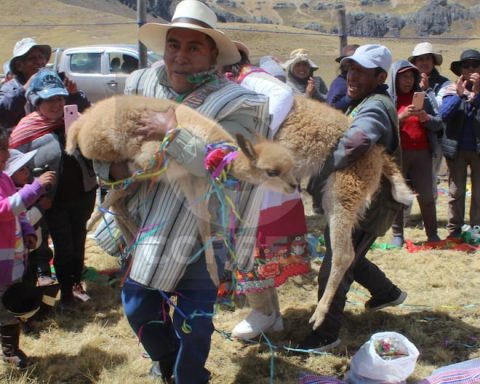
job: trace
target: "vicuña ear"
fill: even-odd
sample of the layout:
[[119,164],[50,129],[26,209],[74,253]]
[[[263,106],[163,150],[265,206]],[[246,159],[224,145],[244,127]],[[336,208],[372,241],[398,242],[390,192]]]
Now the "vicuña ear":
[[236,139],[239,146],[242,151],[252,162],[256,162],[257,160],[257,154],[254,148],[252,143],[241,134],[236,134]]

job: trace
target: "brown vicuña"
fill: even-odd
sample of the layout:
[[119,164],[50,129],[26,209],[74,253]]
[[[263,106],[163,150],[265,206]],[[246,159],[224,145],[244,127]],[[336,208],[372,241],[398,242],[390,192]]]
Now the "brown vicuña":
[[[148,98],[141,96],[117,96],[99,102],[85,112],[70,128],[67,135],[66,152],[72,154],[77,146],[86,158],[106,162],[118,162],[125,161],[132,162],[135,168],[146,169],[160,148],[161,141],[145,141],[134,132],[142,124],[141,119],[151,112],[165,112],[173,107],[179,128],[187,130],[203,140],[206,144],[222,142],[239,145],[241,149],[232,164],[231,173],[236,179],[258,185],[262,184],[271,189],[286,193],[293,192],[297,184],[293,173],[294,159],[289,150],[279,144],[255,136],[254,143],[237,134],[237,141],[217,123],[188,107],[169,100]],[[207,175],[200,177],[194,175],[172,158],[163,174],[158,181],[168,182],[173,181],[177,182],[196,216],[200,235],[204,245],[208,271],[213,281],[218,285],[219,281],[216,263],[211,242],[210,216],[206,199],[202,199],[207,193],[210,183]],[[129,216],[125,206],[124,198],[129,192],[110,189],[101,206],[105,209],[112,206],[117,213],[116,219],[127,241],[131,241],[136,236],[138,229]],[[94,223],[102,214],[98,213],[89,222]]]
[[[399,202],[408,206],[414,197],[405,182],[401,172],[391,156],[386,153],[384,147],[377,145],[347,168],[332,173],[326,182],[322,202],[322,206],[328,219],[332,249],[332,266],[325,290],[310,321],[315,329],[322,323],[345,273],[354,260],[354,251],[352,243],[352,231],[379,188],[382,175],[388,179],[391,184],[393,198]],[[343,134],[350,126],[349,117],[323,103],[297,96],[292,109],[280,128],[276,140],[291,150],[295,157],[296,166],[294,174],[298,177],[311,176],[319,171]]]

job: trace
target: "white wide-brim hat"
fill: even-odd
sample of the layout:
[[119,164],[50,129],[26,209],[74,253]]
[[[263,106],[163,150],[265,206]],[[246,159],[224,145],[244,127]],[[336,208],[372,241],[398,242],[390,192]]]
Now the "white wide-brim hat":
[[24,38],[16,43],[13,52],[13,56],[10,61],[10,68],[11,72],[18,75],[18,71],[16,71],[15,66],[16,62],[21,59],[33,48],[39,48],[45,57],[47,62],[49,61],[51,54],[52,50],[50,45],[39,44],[32,38],[28,37]]
[[319,68],[309,57],[309,52],[302,48],[298,48],[300,49],[296,49],[290,53],[290,59],[284,62],[282,65],[283,68],[288,70],[290,68],[294,65],[300,62],[307,62],[309,65],[311,69],[316,70]]
[[416,57],[423,55],[430,54],[434,57],[434,64],[437,65],[441,65],[443,61],[443,59],[442,55],[435,52],[431,43],[427,42],[423,42],[418,44],[417,44],[412,52],[412,54],[408,59],[408,61],[412,62],[414,61]]
[[181,28],[194,30],[205,34],[213,39],[218,50],[217,64],[222,65],[230,65],[239,62],[241,57],[235,44],[222,32],[216,29],[217,22],[217,18],[214,12],[207,6],[203,3],[197,0],[183,0],[178,4],[176,8],[170,24],[148,23],[142,26],[139,30],[138,36],[140,41],[152,50],[160,54],[164,54],[166,39],[168,31],[174,28]]
[[37,151],[37,149],[31,151],[26,153],[22,153],[21,151],[14,149],[9,149],[9,157],[6,164],[5,171],[10,177],[16,172],[31,161],[35,155]]

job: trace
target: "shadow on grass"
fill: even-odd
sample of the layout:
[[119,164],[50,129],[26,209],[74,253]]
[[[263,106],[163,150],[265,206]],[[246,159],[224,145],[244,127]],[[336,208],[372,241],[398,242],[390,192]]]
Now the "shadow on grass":
[[15,377],[19,381],[27,376],[29,380],[42,383],[58,383],[81,384],[93,383],[98,382],[103,371],[110,370],[125,363],[127,359],[125,355],[102,350],[94,347],[86,346],[80,350],[78,354],[72,356],[64,354],[50,354],[45,357],[32,357],[29,359],[33,365],[26,371],[20,371],[11,369],[8,375],[14,383]]
[[100,322],[105,326],[109,327],[113,327],[122,319],[123,315],[122,305],[120,297],[120,289],[92,284],[88,291],[92,298],[85,302],[75,299],[74,303],[71,307],[67,308],[62,307],[61,303],[57,302],[55,307],[44,314],[41,319],[32,318],[33,322],[29,323],[24,328],[24,332],[33,338],[38,337],[43,330],[48,327],[49,323],[54,322],[61,328],[68,331],[77,332],[82,332],[84,327],[91,323]]
[[[342,377],[347,370],[350,359],[355,353],[375,332],[393,331],[404,335],[417,347],[420,353],[418,361],[424,364],[439,367],[470,359],[480,350],[480,328],[472,326],[462,320],[464,315],[468,316],[468,313],[461,313],[456,317],[446,312],[431,310],[424,310],[419,312],[401,313],[392,313],[387,311],[354,313],[346,311],[343,325],[340,335],[343,343],[333,352],[335,359],[328,360],[328,370],[331,376]],[[304,309],[289,309],[283,314],[285,329],[282,333],[268,335],[270,343],[277,347],[275,355],[274,372],[275,383],[293,383],[298,381],[298,377],[303,372],[320,375],[319,370],[311,371],[302,368],[304,362],[312,355],[304,354],[297,355],[283,349],[284,345],[295,345],[309,334],[312,328],[308,321],[314,310],[313,306],[311,312]],[[236,361],[241,367],[234,384],[250,383],[253,371],[260,378],[258,383],[268,383],[271,365],[270,358],[271,354],[268,343],[262,340],[250,348],[246,357],[240,358]],[[318,360],[319,366],[325,364]],[[470,315],[476,316],[471,310]]]

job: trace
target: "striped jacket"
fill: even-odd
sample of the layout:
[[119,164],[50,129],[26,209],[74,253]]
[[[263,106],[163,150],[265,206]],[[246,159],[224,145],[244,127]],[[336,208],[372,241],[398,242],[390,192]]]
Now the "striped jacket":
[[[176,184],[157,183],[152,187],[147,183],[143,183],[134,197],[137,201],[137,214],[141,228],[149,233],[144,236],[140,235],[136,245],[130,277],[134,280],[149,287],[167,291],[174,291],[192,257],[201,249],[197,227],[197,220],[187,205],[185,198]],[[249,138],[253,138],[254,132],[267,137],[269,128],[268,98],[252,92],[232,82],[226,82],[221,88],[208,95],[196,109],[204,115],[217,121],[231,134],[240,133]],[[251,268],[256,237],[256,229],[262,194],[253,185],[243,185],[238,200],[237,208],[243,220],[237,227],[236,251],[238,268]],[[144,69],[134,72],[128,77],[125,94],[140,94],[148,97],[174,99],[178,96],[168,85],[165,67]],[[168,153],[178,161],[196,174],[208,176],[203,167],[203,161],[205,144],[201,140],[185,131],[182,131],[168,147]]]

